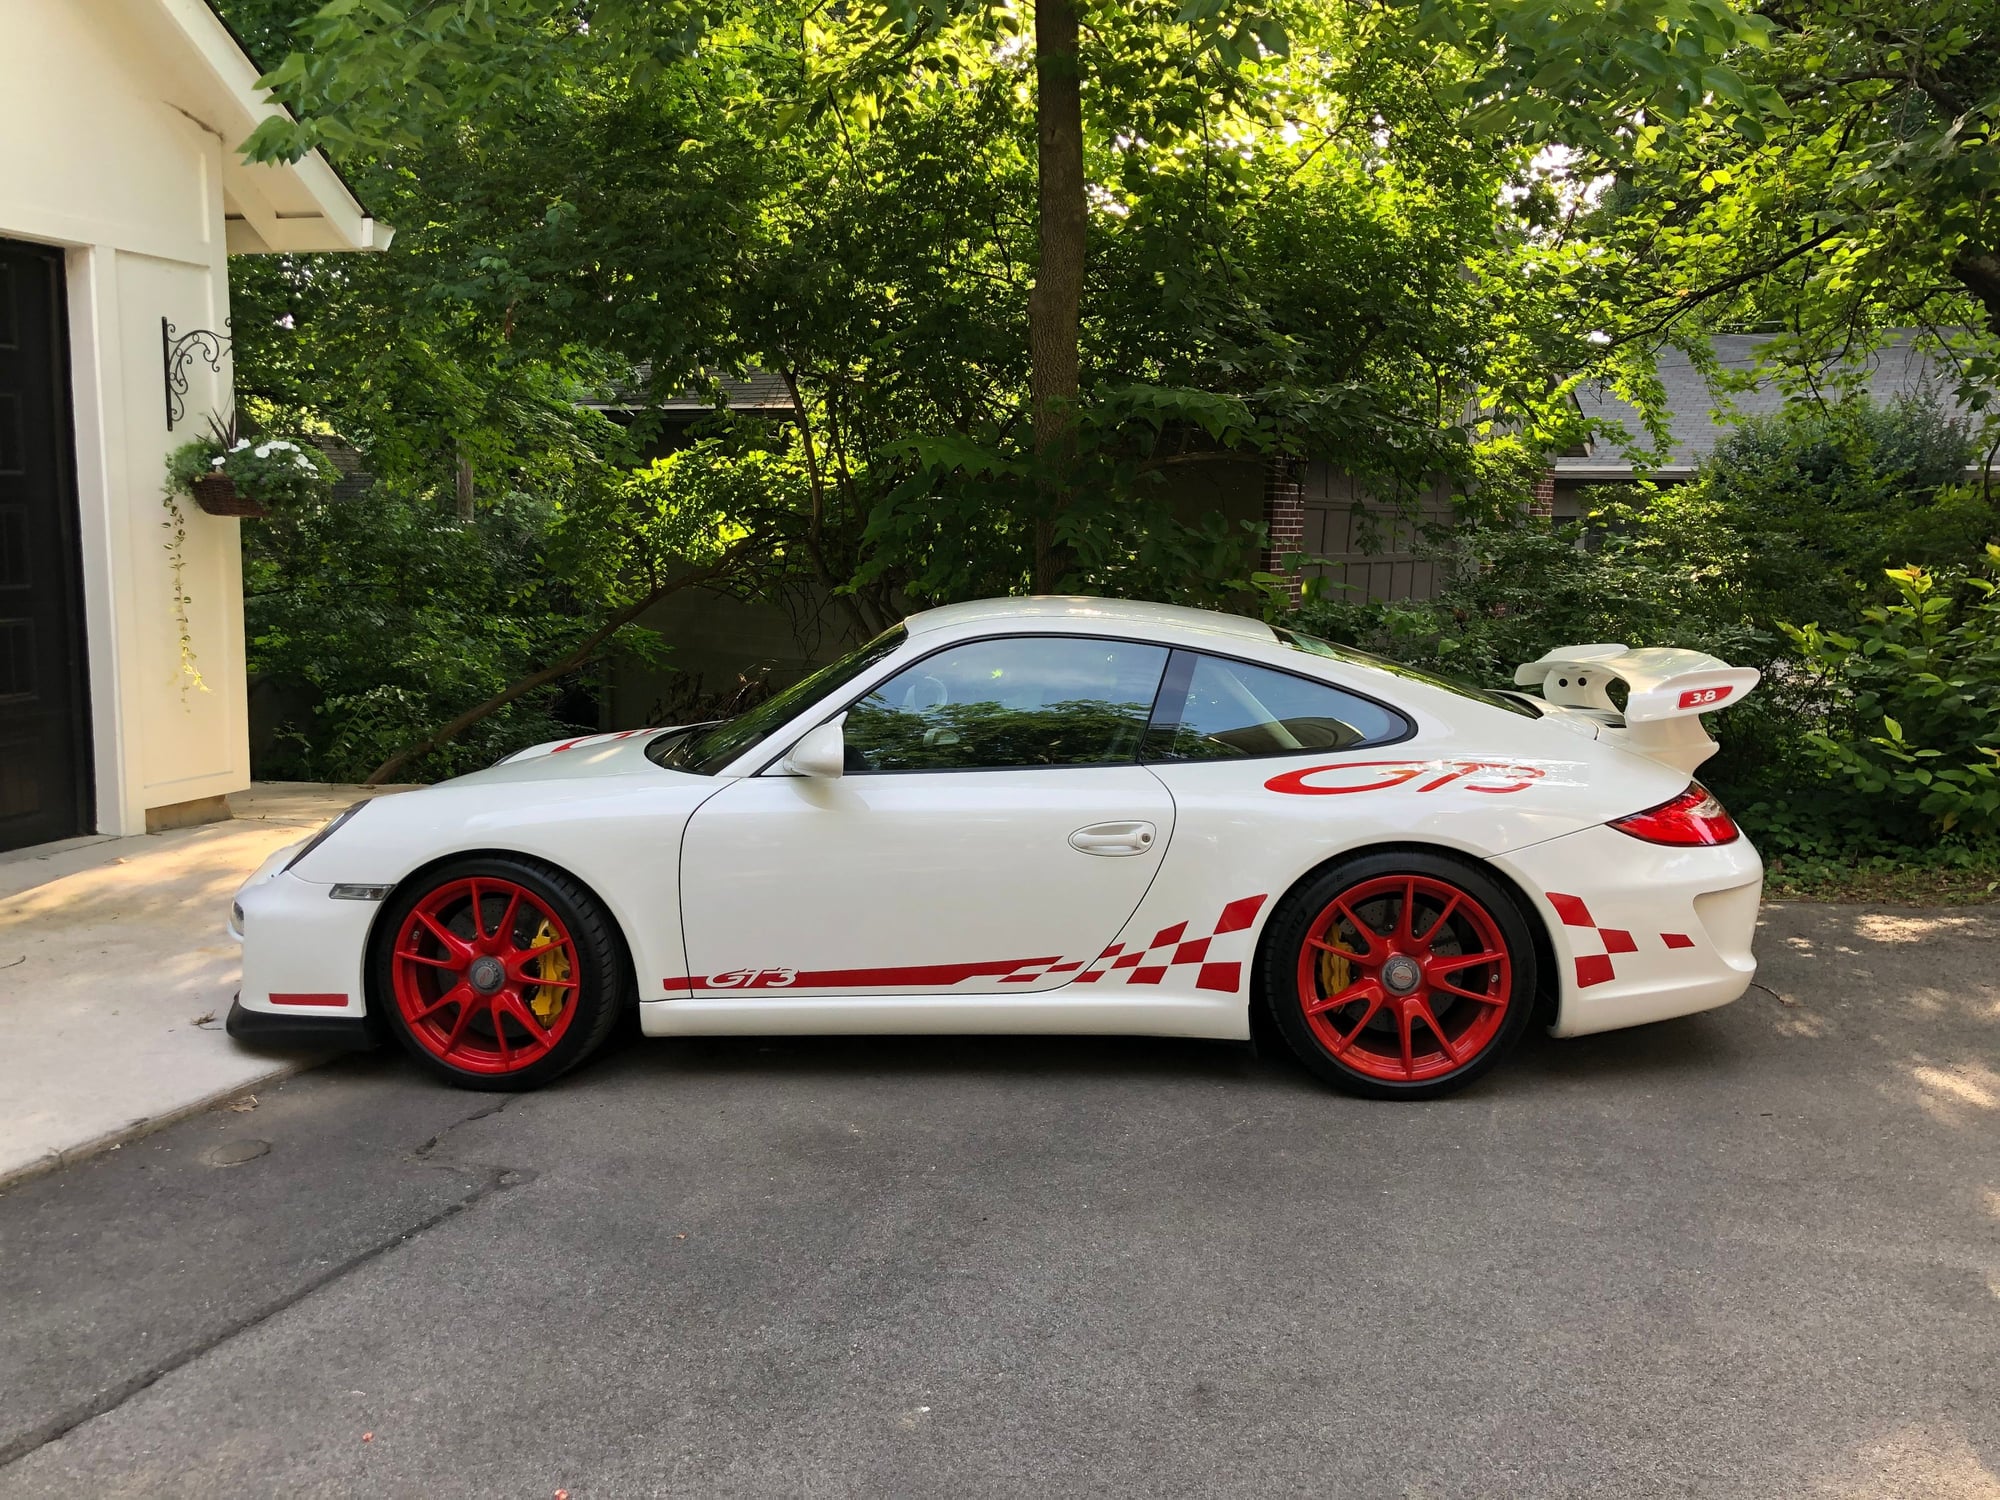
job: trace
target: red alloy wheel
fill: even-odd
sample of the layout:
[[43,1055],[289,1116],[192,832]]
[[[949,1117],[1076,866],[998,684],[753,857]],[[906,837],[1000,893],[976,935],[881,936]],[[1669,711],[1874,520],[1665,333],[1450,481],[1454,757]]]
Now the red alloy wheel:
[[557,913],[530,889],[497,876],[450,879],[424,896],[405,918],[392,952],[393,991],[401,1017],[420,1046],[447,1065],[468,1072],[491,1075],[518,1073],[546,1056],[565,1035],[577,1010],[579,960],[575,941]]
[[1426,1082],[1448,1076],[1476,1060],[1501,1032],[1512,996],[1513,968],[1505,940],[1492,914],[1469,893],[1444,880],[1420,875],[1389,875],[1362,881],[1339,894],[1308,926],[1298,959],[1298,992],[1307,1025],[1328,1054],[1353,1072],[1390,1083]]

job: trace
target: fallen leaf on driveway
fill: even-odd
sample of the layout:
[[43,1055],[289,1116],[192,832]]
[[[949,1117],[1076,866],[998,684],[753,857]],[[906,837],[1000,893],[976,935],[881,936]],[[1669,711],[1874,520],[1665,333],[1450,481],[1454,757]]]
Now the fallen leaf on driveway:
[[190,1024],[197,1026],[204,1025],[215,1020],[215,1014],[212,1010],[192,1018]]
[[241,1113],[253,1111],[259,1105],[256,1095],[251,1095],[231,1103],[228,1107],[231,1111]]

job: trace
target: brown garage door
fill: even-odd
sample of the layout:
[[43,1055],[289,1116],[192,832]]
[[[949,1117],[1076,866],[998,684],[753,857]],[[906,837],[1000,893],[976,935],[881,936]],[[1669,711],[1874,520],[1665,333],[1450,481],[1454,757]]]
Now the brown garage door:
[[74,482],[62,253],[48,248],[0,239],[0,850],[86,833],[92,827],[77,510]]

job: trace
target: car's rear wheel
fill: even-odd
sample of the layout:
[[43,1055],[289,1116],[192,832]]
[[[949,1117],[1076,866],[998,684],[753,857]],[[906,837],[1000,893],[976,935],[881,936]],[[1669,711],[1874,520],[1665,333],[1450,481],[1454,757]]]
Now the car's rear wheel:
[[1376,1098],[1426,1099],[1454,1092],[1484,1074],[1516,1043],[1530,1021],[1536,985],[1534,946],[1525,919],[1500,883],[1471,863],[1413,851],[1359,856],[1328,869],[1288,896],[1273,917],[1262,948],[1262,993],[1293,1052],[1315,1073],[1347,1091]]
[[483,857],[456,861],[425,874],[396,893],[377,927],[374,990],[396,1036],[419,1062],[455,1085],[492,1091],[537,1088],[576,1066],[602,1045],[628,1001],[624,953],[612,921],[588,891],[557,869],[525,858]]

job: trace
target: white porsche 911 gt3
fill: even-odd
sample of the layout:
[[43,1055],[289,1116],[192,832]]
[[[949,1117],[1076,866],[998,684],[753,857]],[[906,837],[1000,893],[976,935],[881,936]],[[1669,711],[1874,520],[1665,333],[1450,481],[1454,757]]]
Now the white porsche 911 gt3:
[[1244,1040],[1261,1012],[1309,1068],[1338,1086],[1377,1097],[1429,1098],[1469,1083],[1497,1062],[1537,1016],[1563,1037],[1679,1016],[1732,1001],[1748,987],[1763,868],[1755,851],[1691,772],[1714,748],[1699,717],[1745,697],[1758,675],[1694,652],[1590,644],[1556,650],[1516,674],[1540,695],[1474,690],[1258,621],[1177,607],[1074,597],[966,603],[922,613],[733,721],[599,735],[527,749],[485,771],[359,805],[259,870],[238,893],[232,928],[244,942],[244,985],[228,1024],[232,1036],[300,1043],[391,1036],[447,1081],[510,1090],[544,1084],[588,1057],[632,1007],[647,1036],[767,1033],[1124,1033]]

